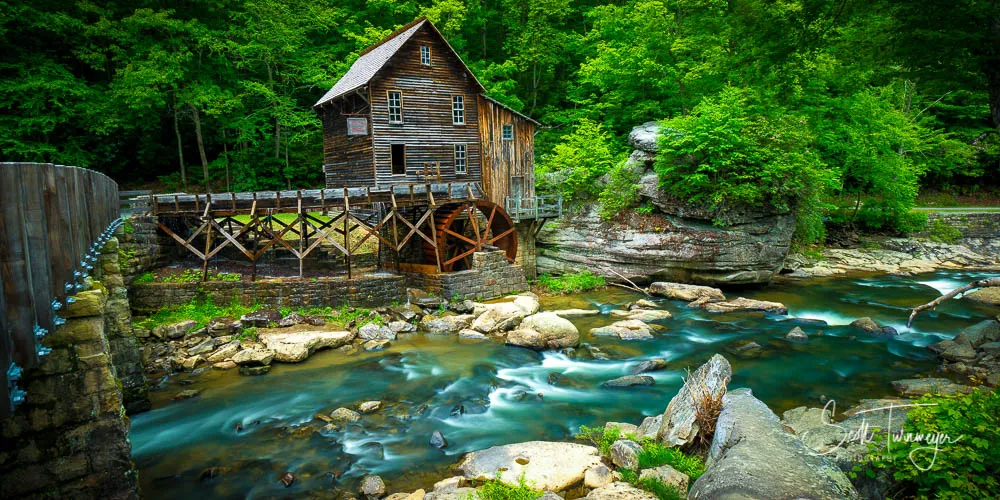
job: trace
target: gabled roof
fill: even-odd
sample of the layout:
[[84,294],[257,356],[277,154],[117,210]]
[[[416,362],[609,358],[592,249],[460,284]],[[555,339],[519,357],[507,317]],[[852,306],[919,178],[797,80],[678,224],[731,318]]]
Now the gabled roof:
[[425,25],[429,26],[441,39],[454,55],[466,72],[475,82],[482,91],[483,87],[461,58],[431,22],[425,17],[421,17],[395,31],[377,43],[361,52],[359,57],[350,68],[322,98],[317,101],[313,107],[317,107],[327,102],[342,96],[368,84],[410,38]]
[[491,102],[526,120],[531,122],[540,127],[543,125],[541,123],[524,114],[519,112],[508,106],[496,100],[485,95],[481,96],[486,100]]

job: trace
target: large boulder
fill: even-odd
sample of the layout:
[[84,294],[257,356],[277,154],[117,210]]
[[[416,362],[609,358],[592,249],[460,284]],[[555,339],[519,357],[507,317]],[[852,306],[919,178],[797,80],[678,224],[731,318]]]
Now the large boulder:
[[642,451],[642,446],[633,441],[626,439],[615,440],[609,449],[609,453],[612,463],[617,467],[633,471],[637,471],[639,467],[639,455]]
[[584,498],[592,500],[656,500],[658,497],[650,492],[640,489],[626,482],[615,482],[593,490]]
[[507,337],[507,344],[536,349],[560,349],[568,347],[574,347],[579,344],[579,331],[572,322],[551,312],[542,312],[527,317],[522,321],[519,328],[509,333]]
[[512,304],[510,314],[505,315],[505,311],[497,308],[490,308],[478,316],[471,324],[468,328],[487,334],[501,334],[511,330],[517,327],[526,314],[524,310]]
[[[396,340],[396,331],[390,327],[377,324],[373,322],[370,322],[358,329],[358,334],[359,338],[365,341],[372,340]],[[411,324],[403,322],[404,325],[409,325]],[[407,328],[402,326],[401,326],[401,328]]]
[[732,376],[732,369],[728,359],[716,353],[705,363],[692,372],[681,388],[668,404],[662,416],[661,424],[657,433],[657,438],[660,442],[672,446],[680,446],[690,444],[697,436],[700,429],[696,420],[697,402],[702,396],[717,398],[726,391],[727,386]]
[[927,394],[937,394],[949,396],[960,394],[966,394],[972,392],[973,387],[957,384],[949,379],[941,378],[925,378],[921,379],[907,379],[892,381],[892,387],[904,397],[917,397]]
[[653,153],[657,152],[659,148],[658,141],[662,128],[657,121],[649,121],[641,125],[635,126],[629,134],[628,139],[629,145],[638,150]]
[[586,205],[579,210],[543,227],[536,239],[537,254],[536,265],[539,273],[564,274],[587,270],[605,277],[617,279],[619,274],[639,282],[667,281],[706,284],[766,283],[779,272],[787,255],[795,225],[794,214],[761,209],[728,211],[725,223],[713,223],[721,215],[716,211],[698,208],[671,199],[659,190],[656,173],[642,177],[639,195],[657,207],[657,213],[647,217],[635,215],[610,221],[601,220],[597,204]]
[[971,301],[994,306],[1000,306],[1000,287],[991,287],[989,288],[982,288],[968,293],[963,296],[964,299]]
[[265,349],[249,349],[237,352],[236,354],[232,356],[232,361],[240,366],[265,366],[270,365],[275,356],[275,352],[273,350]]
[[497,446],[467,454],[456,468],[468,479],[484,481],[494,479],[501,471],[501,481],[516,486],[522,476],[527,484],[533,484],[534,488],[552,491],[561,491],[582,482],[586,471],[590,468],[601,464],[600,452],[597,448],[580,444],[560,442],[532,441],[501,446]]
[[429,333],[436,334],[456,334],[461,330],[468,327],[474,318],[474,315],[457,315],[449,313],[441,315],[428,315],[423,317],[420,322],[420,327]]
[[655,380],[651,377],[647,375],[627,375],[603,382],[601,386],[605,388],[623,388],[637,386],[649,386],[655,384]]
[[348,331],[304,331],[291,333],[277,332],[265,333],[260,336],[260,342],[273,352],[275,361],[289,363],[301,362],[308,358],[312,353],[324,349],[341,347],[354,339],[355,334]]
[[653,295],[664,297],[671,299],[680,300],[691,302],[700,300],[705,301],[721,301],[726,299],[723,293],[720,289],[706,286],[666,282],[654,282],[648,286],[648,292]]
[[719,498],[742,499],[790,499],[794,498],[827,499],[857,498],[857,494],[849,479],[830,459],[813,451],[801,440],[784,430],[779,419],[764,403],[756,399],[747,388],[729,392],[723,399],[723,407],[718,419],[709,455],[707,471],[692,485],[688,499],[710,499]]
[[610,312],[611,316],[623,318],[627,320],[637,320],[645,322],[658,321],[672,318],[672,314],[668,311],[663,310],[643,309],[633,309],[628,311],[622,310],[614,310]]

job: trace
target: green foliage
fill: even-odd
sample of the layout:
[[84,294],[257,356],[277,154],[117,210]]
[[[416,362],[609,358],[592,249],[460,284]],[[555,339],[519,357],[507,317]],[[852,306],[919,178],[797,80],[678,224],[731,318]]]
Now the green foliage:
[[606,282],[603,277],[597,276],[588,271],[577,273],[567,274],[555,277],[547,274],[540,275],[537,281],[537,285],[548,292],[554,294],[574,293],[592,290],[606,286]]
[[928,229],[928,237],[933,241],[944,243],[953,244],[961,240],[962,236],[961,231],[953,227],[942,220],[938,219],[932,223]]
[[600,193],[597,181],[600,177],[609,172],[616,161],[610,145],[610,136],[599,123],[584,118],[574,129],[572,133],[562,136],[562,141],[554,147],[552,152],[542,156],[537,166],[536,184],[540,191],[561,194],[565,203],[589,201],[595,199]]
[[[700,457],[687,455],[678,448],[665,446],[653,439],[645,438],[640,441],[642,448],[638,456],[638,470],[668,465],[689,476],[691,485],[705,472],[706,466]],[[622,435],[620,428],[616,426],[606,427],[581,427],[575,439],[588,441],[598,448],[603,456],[607,456],[613,443],[620,439],[638,440],[635,435]],[[672,500],[685,498],[686,493],[655,479],[640,480],[637,472],[627,469],[617,469],[623,480],[652,493],[662,500]]]
[[605,456],[609,454],[611,445],[620,438],[621,432],[620,428],[616,426],[608,427],[595,427],[581,426],[579,431],[574,438],[580,440],[589,441],[600,450],[601,454]]
[[240,342],[247,341],[257,341],[259,333],[257,327],[242,328],[234,337],[234,339]]
[[119,245],[118,253],[119,259],[119,264],[122,266],[128,266],[131,261],[135,255],[135,248],[130,248],[126,249],[123,245]]
[[656,467],[663,465],[669,465],[678,471],[689,476],[692,483],[700,477],[706,470],[705,463],[700,457],[686,454],[676,447],[668,447],[652,439],[647,438],[640,441],[643,448],[638,457],[640,469]]
[[[912,493],[918,498],[1000,498],[1000,478],[995,474],[1000,468],[1000,395],[996,391],[980,388],[970,394],[950,397],[928,395],[919,399],[914,403],[934,405],[911,408],[902,430],[912,436],[923,434],[925,442],[906,442],[895,435],[890,447],[872,445],[871,459],[873,468],[891,471],[894,479],[912,487]],[[928,443],[926,439],[939,439],[941,444]]]
[[[660,139],[660,152],[655,168],[660,177],[660,188],[692,203],[708,207],[716,211],[716,222],[723,223],[743,207],[767,207],[780,212],[787,212],[796,207],[803,213],[816,213],[821,195],[835,186],[837,175],[826,166],[811,146],[813,139],[805,118],[785,110],[763,106],[759,97],[751,90],[726,87],[717,96],[705,99],[694,108],[692,114],[663,121],[665,130]],[[813,227],[820,219],[814,215],[801,221],[811,226],[800,229],[803,241],[816,240],[821,234],[821,230]]]
[[[196,269],[186,269],[178,274],[170,274],[158,277],[154,276],[154,281],[165,283],[192,283],[202,281],[203,271]],[[241,282],[242,276],[238,273],[214,273],[209,271],[206,281]]]
[[[517,485],[509,485],[501,480],[501,472],[497,472],[497,478],[486,482],[477,489],[477,495],[480,500],[533,500],[542,497],[545,492],[533,488],[526,483],[524,472],[518,479]],[[470,494],[470,499],[474,496]]]
[[144,272],[135,278],[132,283],[134,284],[138,284],[153,283],[155,280],[155,275],[151,272]]
[[140,327],[150,329],[160,326],[188,320],[196,321],[198,328],[205,326],[214,318],[223,317],[237,318],[260,309],[261,305],[244,306],[235,300],[227,306],[218,306],[208,297],[201,297],[183,305],[164,307],[136,325]]
[[124,217],[122,221],[122,229],[124,234],[134,234],[134,228],[130,217]]
[[609,182],[599,196],[600,210],[601,219],[609,220],[635,206],[639,198],[638,194],[639,188],[637,183],[640,179],[640,169],[627,160],[620,163],[609,172]]
[[634,471],[626,469],[618,469],[618,473],[620,474],[623,481],[630,483],[653,494],[660,500],[680,500],[686,498],[686,492],[682,492],[673,486],[666,484],[658,479],[654,478],[650,478],[640,479],[638,474]]

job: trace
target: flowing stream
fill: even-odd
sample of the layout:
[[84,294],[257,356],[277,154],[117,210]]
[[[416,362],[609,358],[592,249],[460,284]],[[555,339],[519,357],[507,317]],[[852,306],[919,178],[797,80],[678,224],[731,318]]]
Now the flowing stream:
[[[607,421],[641,422],[643,417],[660,413],[681,385],[684,374],[718,351],[733,363],[734,377],[729,387],[749,387],[777,413],[801,405],[820,406],[825,397],[835,399],[842,410],[861,399],[893,395],[890,381],[933,372],[937,363],[925,346],[956,334],[963,328],[991,315],[991,308],[954,300],[918,318],[912,329],[904,327],[909,308],[936,298],[940,293],[987,275],[969,272],[943,272],[910,278],[890,276],[825,278],[726,291],[727,295],[783,302],[790,309],[787,317],[748,313],[718,315],[687,308],[684,302],[658,300],[675,318],[659,322],[666,328],[652,341],[633,342],[589,335],[589,329],[615,321],[606,312],[641,296],[618,288],[541,300],[543,309],[600,308],[605,314],[571,320],[580,328],[582,341],[600,349],[610,359],[595,359],[582,348],[576,356],[508,347],[497,341],[465,341],[453,336],[403,335],[387,351],[346,355],[336,351],[318,353],[302,364],[276,364],[266,377],[240,377],[233,369],[175,376],[154,393],[154,410],[133,417],[131,435],[134,460],[139,468],[143,495],[147,498],[192,498],[329,497],[337,491],[355,491],[362,475],[381,474],[391,492],[427,488],[446,476],[464,452],[501,444],[532,440],[569,440],[581,425],[602,425]],[[339,431],[329,432],[312,415],[370,400],[383,400],[382,409]],[[601,382],[626,374],[639,360],[665,358],[669,369],[650,373],[656,385],[623,389],[601,389]],[[901,334],[891,338],[870,337],[846,325],[864,315],[897,329]],[[758,357],[744,358],[734,353],[736,345],[751,340],[764,347]],[[791,343],[783,338],[796,325],[811,335],[808,343]],[[438,429],[450,443],[442,452],[430,446],[427,440]],[[203,390],[193,400],[171,401],[172,395],[187,388]],[[278,482],[283,471],[293,471],[298,479],[289,489]]]

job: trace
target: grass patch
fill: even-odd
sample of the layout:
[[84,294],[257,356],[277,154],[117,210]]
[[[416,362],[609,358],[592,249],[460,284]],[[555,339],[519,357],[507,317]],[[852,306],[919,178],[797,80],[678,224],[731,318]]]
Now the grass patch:
[[639,456],[639,465],[640,469],[669,465],[678,471],[689,476],[692,483],[704,473],[706,468],[704,462],[700,457],[686,454],[676,447],[669,447],[647,437],[641,443],[643,449]]
[[283,317],[288,315],[294,312],[306,317],[311,316],[320,317],[328,321],[345,326],[353,322],[361,326],[370,322],[374,323],[381,326],[387,323],[387,319],[380,314],[370,309],[364,308],[356,308],[345,304],[337,309],[330,307],[308,307],[295,309],[289,308],[283,308],[279,310]]
[[[156,283],[192,283],[202,281],[203,271],[196,269],[186,269],[178,274],[171,274],[158,276],[151,272],[145,272],[136,277],[133,281],[133,284]],[[214,273],[210,271],[207,277],[207,281],[238,282],[242,280],[242,275],[238,273]]]
[[589,441],[600,450],[601,454],[605,456],[609,454],[611,445],[622,437],[620,428],[616,426],[606,427],[593,427],[581,426],[579,432],[575,437],[579,440]]
[[958,242],[962,239],[962,235],[961,231],[953,227],[942,220],[938,219],[932,223],[928,229],[928,236],[930,240],[937,242],[949,244],[954,244]]
[[496,479],[485,482],[477,491],[475,496],[471,494],[466,499],[471,499],[477,497],[481,500],[533,500],[541,497],[544,493],[540,490],[535,489],[526,483],[524,472],[518,479],[517,485],[512,485],[502,482],[500,472],[498,472]]
[[223,317],[238,318],[246,314],[252,313],[261,308],[260,305],[245,306],[234,301],[234,302],[226,306],[215,305],[209,298],[200,298],[183,305],[165,307],[135,325],[142,328],[151,329],[162,325],[166,325],[183,321],[192,320],[197,323],[197,328],[205,327],[213,318]]
[[155,275],[151,272],[144,272],[138,276],[133,280],[133,284],[138,284],[153,283],[155,280]]
[[555,294],[562,294],[580,292],[601,288],[607,286],[604,277],[596,276],[587,270],[582,272],[562,275],[556,277],[546,274],[539,276],[537,286],[550,293]]
[[660,500],[683,500],[686,496],[686,492],[682,492],[677,488],[671,485],[665,483],[658,479],[653,478],[639,479],[638,474],[633,471],[625,469],[619,469],[618,471],[621,476],[622,480],[642,489],[654,494]]

